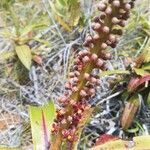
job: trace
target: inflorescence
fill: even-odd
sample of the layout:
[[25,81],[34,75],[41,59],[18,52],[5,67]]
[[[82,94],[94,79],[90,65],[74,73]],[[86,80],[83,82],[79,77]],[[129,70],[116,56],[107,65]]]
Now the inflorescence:
[[58,100],[63,106],[61,109],[57,110],[57,116],[54,122],[52,130],[52,134],[55,138],[53,139],[52,144],[57,143],[56,141],[58,140],[57,136],[59,136],[59,140],[62,139],[60,145],[62,141],[70,142],[70,143],[75,141],[79,138],[77,132],[77,127],[81,120],[83,116],[83,112],[91,107],[87,100],[94,96],[96,92],[97,86],[100,86],[100,80],[97,75],[93,74],[93,70],[97,69],[106,70],[106,60],[111,59],[111,54],[105,51],[108,46],[115,48],[119,41],[119,37],[123,34],[121,27],[124,27],[126,24],[126,22],[130,15],[130,9],[134,7],[134,0],[129,1],[131,2],[124,2],[124,0],[108,0],[108,2],[100,2],[98,5],[98,10],[101,12],[100,15],[93,18],[93,22],[91,26],[93,30],[93,34],[88,34],[85,39],[84,45],[85,49],[79,52],[76,57],[74,65],[69,75],[69,79],[65,86],[66,91],[63,96],[58,99]]

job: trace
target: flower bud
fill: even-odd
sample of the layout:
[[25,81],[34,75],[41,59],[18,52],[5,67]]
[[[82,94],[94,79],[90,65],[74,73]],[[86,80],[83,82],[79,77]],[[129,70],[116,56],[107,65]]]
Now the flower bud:
[[117,17],[113,17],[112,20],[113,25],[114,24],[118,24],[120,21]]
[[106,49],[107,48],[107,44],[106,43],[102,43],[101,46],[102,49]]
[[72,91],[75,92],[79,91],[78,90],[78,89],[75,85],[73,88],[72,86]]
[[109,27],[105,26],[102,28],[102,31],[105,33],[109,33],[110,30]]
[[112,3],[114,7],[120,7],[120,1],[118,0],[114,0]]
[[103,60],[99,58],[96,63],[97,66],[100,67],[104,64],[104,61]]
[[111,7],[107,7],[107,9],[105,11],[106,14],[109,15],[112,13],[112,8]]
[[87,80],[89,80],[90,76],[90,74],[86,73],[84,73],[84,78]]
[[99,3],[98,8],[99,11],[105,11],[106,7],[107,7],[106,4],[102,3]]
[[92,54],[91,56],[91,60],[96,61],[98,58],[97,54]]
[[85,91],[83,90],[80,91],[80,96],[85,97],[87,95]]
[[131,9],[131,5],[128,3],[126,3],[124,7],[125,10],[128,11]]
[[82,60],[83,63],[86,63],[90,61],[90,58],[88,56],[84,56]]

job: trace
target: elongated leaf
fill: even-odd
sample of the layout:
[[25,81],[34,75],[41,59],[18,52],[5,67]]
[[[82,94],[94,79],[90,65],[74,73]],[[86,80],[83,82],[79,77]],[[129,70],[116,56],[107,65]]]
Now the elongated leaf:
[[142,68],[143,69],[135,68],[134,69],[135,73],[138,75],[143,76],[149,74],[149,73]]
[[145,75],[141,77],[132,78],[129,82],[128,87],[128,91],[131,92],[135,91],[138,87],[146,82],[150,81],[150,74],[146,75]]
[[30,46],[24,45],[20,46],[16,46],[16,50],[15,48],[18,57],[24,66],[29,70],[30,70],[32,57],[30,48],[28,47]]
[[55,117],[55,110],[54,103],[51,101],[50,103],[42,107],[37,107],[31,106],[29,107],[30,117],[32,133],[32,137],[34,146],[34,150],[43,150],[48,149],[48,148],[50,145],[50,136],[51,126]]
[[9,148],[1,146],[0,145],[0,150],[21,150],[21,148],[11,148],[7,147]]
[[[111,141],[101,145],[97,146],[94,147],[89,150],[116,150],[114,149],[121,150],[129,149],[132,150],[143,150],[141,149],[146,150],[146,149],[148,150],[150,147],[150,136],[148,135],[146,136],[141,136],[135,137],[134,136],[133,141],[127,141],[119,140]],[[134,144],[131,144],[132,143]]]
[[139,104],[138,95],[131,97],[128,102],[125,106],[122,116],[121,121],[121,125],[123,129],[128,129],[131,125],[135,116],[136,113],[139,107]]

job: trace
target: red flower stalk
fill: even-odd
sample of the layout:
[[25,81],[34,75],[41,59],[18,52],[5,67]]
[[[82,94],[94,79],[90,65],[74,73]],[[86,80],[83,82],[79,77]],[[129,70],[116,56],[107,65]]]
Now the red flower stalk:
[[79,138],[81,130],[86,122],[87,118],[85,117],[89,117],[92,113],[93,109],[88,102],[89,99],[95,95],[96,91],[96,87],[100,85],[100,81],[98,77],[92,73],[93,69],[99,69],[103,70],[106,69],[105,65],[105,61],[111,58],[110,54],[105,52],[105,49],[109,46],[115,48],[119,40],[119,36],[122,35],[122,30],[119,28],[125,26],[126,22],[130,15],[129,11],[134,5],[134,0],[129,1],[131,2],[124,2],[124,0],[108,0],[108,2],[103,3],[99,3],[98,9],[101,13],[93,19],[92,28],[94,31],[94,35],[88,34],[83,44],[85,49],[79,52],[75,60],[75,63],[72,70],[69,74],[69,81],[65,84],[66,91],[62,97],[58,99],[61,104],[62,102],[63,108],[57,111],[57,116],[55,120],[53,125],[52,132],[51,150],[58,150],[62,148],[69,150],[74,149],[75,143]]

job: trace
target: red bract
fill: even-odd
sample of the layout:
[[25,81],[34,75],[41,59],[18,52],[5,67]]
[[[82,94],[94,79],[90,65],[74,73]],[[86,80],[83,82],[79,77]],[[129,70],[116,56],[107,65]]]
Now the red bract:
[[128,87],[128,91],[133,92],[134,91],[141,85],[148,81],[150,81],[150,75],[144,75],[146,76],[132,78],[129,82]]
[[98,138],[96,140],[95,146],[101,145],[106,143],[107,142],[117,140],[119,139],[119,137],[111,135],[105,134],[102,135]]

